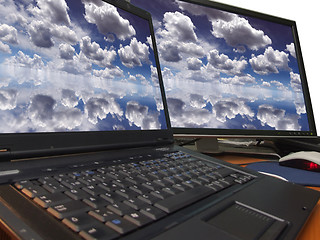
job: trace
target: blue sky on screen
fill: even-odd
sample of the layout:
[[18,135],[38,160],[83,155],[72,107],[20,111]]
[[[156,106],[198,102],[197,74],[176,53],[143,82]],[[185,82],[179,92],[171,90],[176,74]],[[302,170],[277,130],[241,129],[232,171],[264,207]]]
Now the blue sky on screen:
[[147,21],[116,8],[99,0],[66,1],[62,0],[47,1],[43,0],[1,0],[0,6],[0,132],[86,131],[137,129],[165,129],[166,126],[153,51],[150,45],[150,33],[149,26]]
[[132,3],[152,13],[162,71],[168,103],[172,127],[242,129],[277,130],[309,130],[302,90],[300,77],[291,27],[265,21],[258,19],[191,4],[176,0],[155,0],[151,1],[137,0],[131,0]]

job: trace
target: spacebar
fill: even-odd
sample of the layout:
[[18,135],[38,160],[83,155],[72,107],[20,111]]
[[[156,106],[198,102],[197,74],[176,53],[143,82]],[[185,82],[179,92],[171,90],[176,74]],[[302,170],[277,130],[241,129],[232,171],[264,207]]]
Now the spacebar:
[[154,204],[156,207],[168,213],[170,213],[203,198],[215,192],[216,191],[212,189],[204,186],[198,186],[198,187],[190,189],[190,190],[183,192],[160,201]]

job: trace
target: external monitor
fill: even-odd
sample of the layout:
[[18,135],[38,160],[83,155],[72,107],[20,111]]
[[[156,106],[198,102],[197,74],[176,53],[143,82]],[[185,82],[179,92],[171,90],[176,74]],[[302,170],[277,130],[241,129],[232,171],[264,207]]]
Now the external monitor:
[[293,137],[309,137],[316,136],[316,130],[304,66],[297,31],[296,23],[293,21],[207,0],[156,0],[152,1],[132,0],[130,2],[151,12],[155,27],[156,37],[172,127],[176,136],[213,137],[252,137],[256,138]]

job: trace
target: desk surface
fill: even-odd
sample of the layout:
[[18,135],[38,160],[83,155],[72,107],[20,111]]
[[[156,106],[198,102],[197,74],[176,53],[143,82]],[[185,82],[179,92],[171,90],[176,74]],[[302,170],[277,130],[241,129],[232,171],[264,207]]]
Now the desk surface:
[[[304,228],[301,231],[297,239],[298,240],[319,240],[320,238],[320,199],[319,201],[315,208],[313,212],[305,224]],[[260,161],[264,161],[264,160],[256,158],[240,156],[230,155],[219,155],[214,157],[235,164],[243,164],[256,162]],[[314,189],[320,191],[320,187],[311,187]]]

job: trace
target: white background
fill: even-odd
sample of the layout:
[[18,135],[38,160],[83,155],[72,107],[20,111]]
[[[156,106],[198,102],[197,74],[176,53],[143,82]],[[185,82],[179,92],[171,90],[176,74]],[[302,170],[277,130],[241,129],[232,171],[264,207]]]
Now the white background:
[[318,131],[318,135],[320,135],[320,82],[319,78],[320,68],[320,19],[319,8],[315,1],[287,0],[263,0],[265,1],[257,0],[218,0],[217,2],[223,3],[247,9],[252,10],[287,19],[296,21],[303,58],[309,87],[315,120]]

